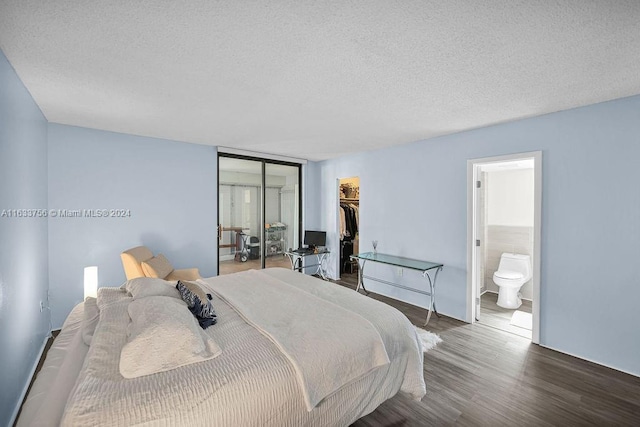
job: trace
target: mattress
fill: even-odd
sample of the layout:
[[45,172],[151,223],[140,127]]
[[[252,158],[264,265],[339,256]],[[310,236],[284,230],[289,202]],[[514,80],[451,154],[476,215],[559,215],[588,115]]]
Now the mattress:
[[17,427],[28,426],[51,426],[59,424],[69,395],[81,370],[84,360],[89,348],[82,339],[83,302],[74,307],[62,326],[61,331],[55,339],[40,370],[24,404],[17,423]]
[[[390,362],[347,384],[321,401],[311,411],[307,408],[294,367],[282,350],[262,331],[248,323],[237,310],[213,292],[213,303],[220,322],[206,330],[222,349],[221,355],[213,359],[161,373],[130,379],[123,378],[119,371],[120,351],[127,341],[127,329],[130,319],[127,310],[131,297],[120,288],[100,288],[100,320],[83,363],[76,364],[76,370],[81,366],[80,373],[64,371],[65,380],[59,384],[66,390],[70,389],[69,384],[75,382],[67,400],[60,424],[70,426],[125,425],[171,426],[178,425],[201,426],[344,426],[371,412],[383,402],[401,390],[419,400],[425,393],[421,348],[412,326],[403,314],[389,306],[339,286],[284,269],[268,269],[263,273],[306,289],[321,298],[346,308],[368,320],[379,331],[384,343]],[[60,336],[78,336],[77,325],[69,320],[78,316],[72,312]],[[228,276],[220,276],[204,280],[214,285]],[[34,419],[27,416],[23,425],[34,425],[26,421]],[[76,359],[82,352],[76,351]],[[53,412],[62,414],[62,409]]]

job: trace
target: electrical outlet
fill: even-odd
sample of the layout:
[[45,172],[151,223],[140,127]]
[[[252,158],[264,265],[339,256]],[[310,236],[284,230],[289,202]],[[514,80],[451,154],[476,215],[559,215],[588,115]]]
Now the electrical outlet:
[[397,275],[400,277],[404,276],[403,275],[403,268],[401,267],[397,267]]
[[40,301],[40,312],[43,312],[45,307],[44,302],[42,301]]

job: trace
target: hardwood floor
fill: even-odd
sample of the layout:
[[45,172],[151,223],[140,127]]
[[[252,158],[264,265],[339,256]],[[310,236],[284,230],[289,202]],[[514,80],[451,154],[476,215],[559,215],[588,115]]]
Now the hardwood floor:
[[[479,324],[470,325],[444,316],[440,318],[433,316],[426,329],[439,334],[444,341],[425,355],[424,372],[428,394],[419,402],[413,401],[400,393],[380,406],[377,410],[357,421],[353,426],[420,426],[443,425],[478,426],[572,426],[593,425],[640,426],[640,378],[626,374],[532,344],[528,339]],[[426,314],[423,309],[375,294],[369,294],[374,298],[394,306],[405,314],[412,323],[421,326]],[[355,279],[345,275],[339,284],[355,289]]]

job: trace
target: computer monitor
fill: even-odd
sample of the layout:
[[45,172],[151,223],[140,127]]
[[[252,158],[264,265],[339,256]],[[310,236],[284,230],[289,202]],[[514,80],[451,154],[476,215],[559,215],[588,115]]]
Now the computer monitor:
[[312,248],[318,247],[322,247],[326,246],[326,232],[322,231],[316,231],[306,230],[304,238],[304,244]]

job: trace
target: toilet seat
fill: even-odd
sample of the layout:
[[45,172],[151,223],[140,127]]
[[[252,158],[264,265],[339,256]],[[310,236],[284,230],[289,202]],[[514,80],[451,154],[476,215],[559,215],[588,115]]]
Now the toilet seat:
[[504,270],[500,271],[495,271],[494,276],[505,279],[510,280],[516,280],[524,278],[524,275],[521,273],[507,270]]

